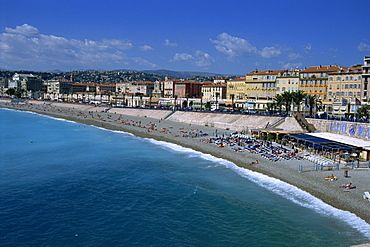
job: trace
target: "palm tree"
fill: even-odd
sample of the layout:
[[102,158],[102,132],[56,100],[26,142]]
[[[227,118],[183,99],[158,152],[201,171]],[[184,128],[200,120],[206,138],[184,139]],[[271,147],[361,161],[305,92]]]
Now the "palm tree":
[[176,106],[178,95],[175,95],[174,98],[174,109],[176,109]]
[[149,108],[151,108],[152,104],[152,94],[150,94],[149,99]]
[[216,99],[216,109],[218,109],[218,99],[220,95],[220,93],[218,92],[215,93]]
[[313,109],[315,108],[318,109],[318,105],[321,105],[322,103],[320,99],[318,99],[316,95],[307,95],[306,98],[308,101],[308,105],[310,108],[310,115],[314,114],[313,113]]
[[[299,111],[299,106],[307,96],[307,95],[304,91],[300,90],[290,93],[292,94],[292,98],[293,104],[298,106],[297,109],[298,113]],[[294,108],[293,109],[294,111]]]
[[280,112],[282,112],[282,107],[284,104],[284,99],[282,95],[280,94],[279,94],[275,96],[273,100],[275,101],[276,107],[278,107]]
[[267,105],[267,111],[271,111],[275,110],[275,109],[277,105],[275,102],[271,102],[273,103],[269,103],[265,104]]
[[201,112],[202,111],[203,99],[203,92],[201,92],[200,95],[201,102],[200,107]]
[[186,108],[189,108],[189,93],[187,93],[186,96]]
[[291,108],[291,104],[293,99],[292,93],[287,91],[285,91],[281,96],[283,101],[282,102],[285,107],[285,109],[287,113],[289,112]]
[[232,102],[232,109],[234,112],[234,101],[235,95],[233,94],[230,95]]
[[359,117],[363,117],[364,116],[368,117],[370,113],[370,105],[362,105],[361,107],[357,109],[357,114],[358,112]]

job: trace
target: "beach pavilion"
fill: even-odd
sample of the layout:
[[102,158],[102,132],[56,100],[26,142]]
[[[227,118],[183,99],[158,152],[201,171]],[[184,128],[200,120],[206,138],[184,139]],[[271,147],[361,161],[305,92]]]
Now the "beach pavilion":
[[368,161],[370,157],[370,142],[362,139],[326,132],[319,132],[315,133],[295,134],[285,135],[284,138],[294,139],[297,143],[305,145],[309,149],[315,150],[319,150],[323,153],[331,152],[333,160],[336,155],[343,156],[347,156],[347,158],[351,158],[352,160],[360,158],[364,160]]

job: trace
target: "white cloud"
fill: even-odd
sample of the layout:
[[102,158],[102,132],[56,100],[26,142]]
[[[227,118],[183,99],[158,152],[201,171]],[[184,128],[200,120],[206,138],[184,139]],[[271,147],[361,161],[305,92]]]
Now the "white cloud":
[[177,47],[177,43],[173,42],[171,42],[167,39],[166,38],[164,45],[166,46]]
[[139,47],[141,49],[139,50],[145,51],[154,50],[151,46],[147,45],[144,45]]
[[304,44],[303,48],[306,53],[308,53],[313,49],[311,44],[309,43],[305,45]]
[[195,52],[195,65],[202,67],[209,66],[213,64],[214,63],[214,59],[208,54],[199,50]]
[[33,66],[50,67],[51,64],[56,68],[65,68],[86,66],[90,67],[97,66],[99,67],[111,64],[126,64],[128,59],[123,51],[133,47],[132,43],[126,40],[104,39],[100,41],[88,40],[83,40],[69,39],[52,35],[39,34],[37,28],[25,24],[21,26],[17,26],[16,29],[6,28],[6,33],[0,33],[0,56],[9,65],[33,67]]
[[238,56],[249,56],[257,54],[258,52],[257,48],[253,46],[246,40],[241,38],[235,37],[232,36],[226,33],[223,33],[217,36],[217,40],[212,40],[211,38],[211,42],[215,44],[215,48],[220,52],[230,57],[230,58]]
[[288,59],[290,60],[294,60],[299,58],[302,56],[300,54],[291,52],[288,54]]
[[216,50],[228,56],[229,60],[233,60],[237,57],[242,57],[255,56],[257,55],[268,59],[277,57],[281,55],[282,53],[281,49],[277,45],[268,47],[265,47],[260,50],[255,46],[254,46],[245,39],[237,37],[232,36],[224,32],[217,36],[217,40],[210,39],[215,45]]
[[131,58],[134,62],[140,65],[152,68],[154,68],[158,67],[157,65],[146,60],[142,58],[138,57],[134,57],[132,58]]
[[301,63],[286,63],[282,61],[278,63],[282,64],[281,65],[282,69],[293,69],[302,67],[304,65]]
[[214,59],[208,54],[199,50],[197,50],[194,55],[189,54],[185,53],[176,53],[171,61],[171,62],[184,61],[189,62],[197,66],[202,67],[209,66],[213,64],[214,63]]
[[172,61],[192,61],[194,59],[192,55],[185,53],[176,53],[173,58]]
[[14,34],[19,34],[27,36],[35,36],[39,34],[39,33],[38,29],[34,27],[27,24],[23,24],[22,26],[16,26],[16,28],[14,29],[6,27],[5,30],[7,33]]
[[280,55],[281,53],[280,49],[276,48],[278,47],[266,47],[262,49],[261,53],[260,53],[262,57],[270,59],[268,58],[271,58],[276,57]]
[[370,51],[370,45],[362,42],[358,45],[358,48],[357,46],[358,51],[362,52],[366,52]]

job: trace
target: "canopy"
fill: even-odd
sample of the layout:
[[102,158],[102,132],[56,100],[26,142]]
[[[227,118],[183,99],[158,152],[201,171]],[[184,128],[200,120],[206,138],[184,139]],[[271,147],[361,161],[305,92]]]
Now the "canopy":
[[286,137],[295,138],[293,139],[299,140],[306,143],[310,146],[314,146],[315,148],[334,149],[341,149],[345,151],[351,151],[357,148],[355,147],[357,146],[342,143],[331,140],[324,138],[314,136],[307,134],[294,134],[290,135],[286,135]]

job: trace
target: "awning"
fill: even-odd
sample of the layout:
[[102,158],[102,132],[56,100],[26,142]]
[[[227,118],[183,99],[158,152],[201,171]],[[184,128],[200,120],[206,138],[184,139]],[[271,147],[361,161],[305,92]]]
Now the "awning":
[[346,143],[342,143],[324,138],[319,137],[310,135],[310,134],[295,134],[291,135],[288,135],[288,137],[293,138],[297,140],[299,140],[305,143],[310,146],[314,146],[315,148],[336,149],[340,150],[339,149],[347,151],[351,151],[357,148],[357,146]]

